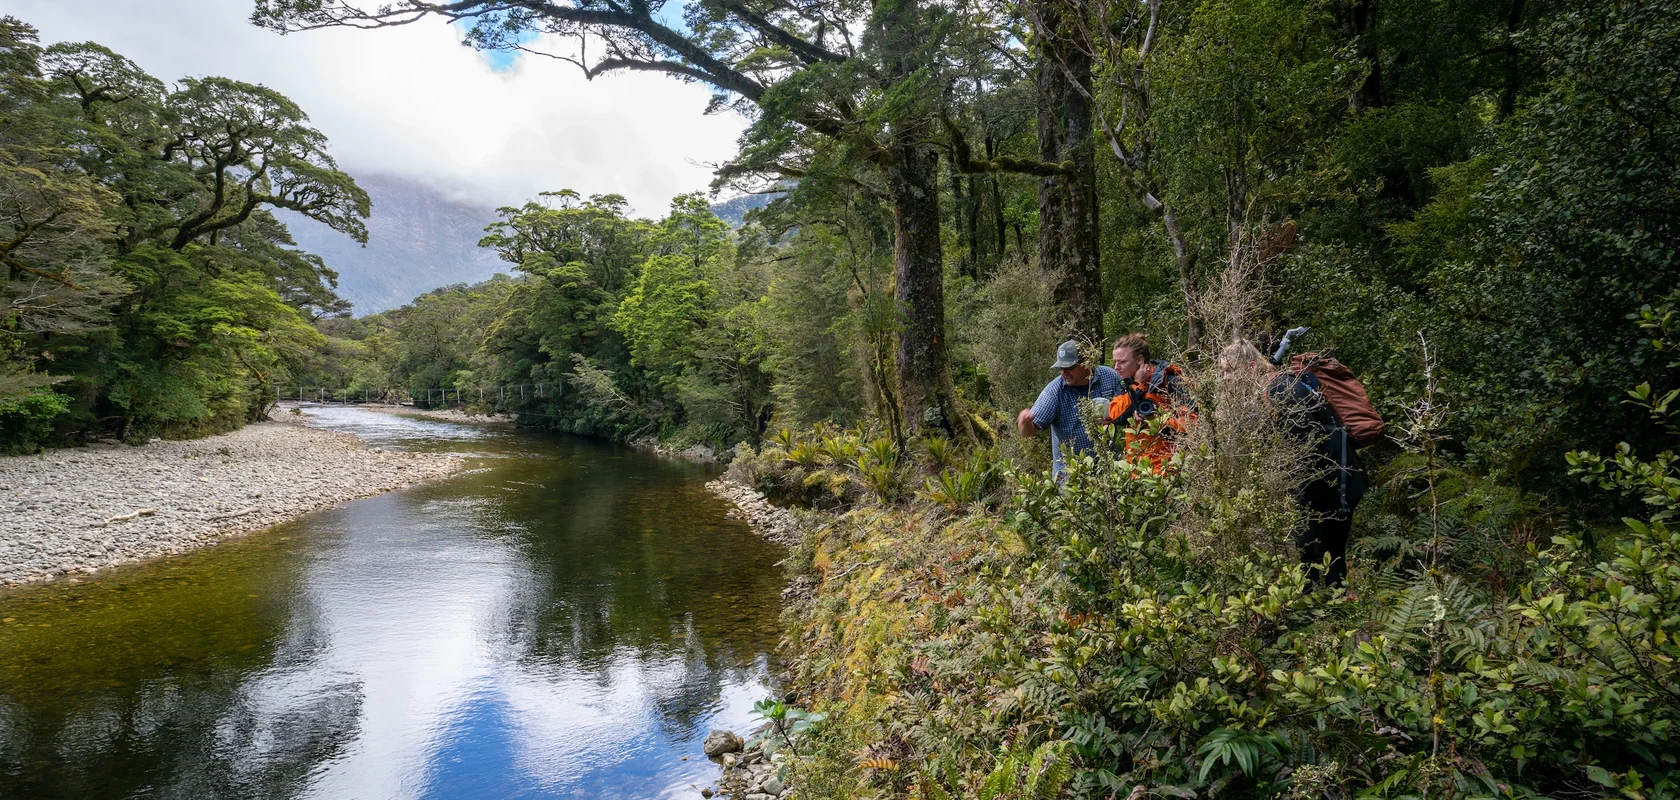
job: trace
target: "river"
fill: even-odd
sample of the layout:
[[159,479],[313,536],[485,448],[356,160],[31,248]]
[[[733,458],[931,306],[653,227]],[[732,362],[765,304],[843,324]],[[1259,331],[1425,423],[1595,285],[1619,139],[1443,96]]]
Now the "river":
[[709,727],[748,728],[752,703],[772,691],[782,552],[725,516],[726,506],[702,487],[712,470],[598,442],[513,429],[417,419],[351,408],[311,408],[311,425],[354,433],[381,447],[468,454],[473,468],[452,478],[347,504],[190,554],[106,573],[88,581],[16,590],[0,598],[0,798],[695,798],[716,774],[699,749]]

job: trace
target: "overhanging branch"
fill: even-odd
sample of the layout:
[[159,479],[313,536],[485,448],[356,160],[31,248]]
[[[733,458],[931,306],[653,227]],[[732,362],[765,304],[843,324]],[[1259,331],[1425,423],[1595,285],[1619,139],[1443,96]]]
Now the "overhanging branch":
[[948,115],[940,115],[949,135],[954,155],[954,162],[958,171],[970,174],[985,173],[998,173],[1031,175],[1041,177],[1058,177],[1069,173],[1074,165],[1069,161],[1059,163],[1000,156],[990,159],[975,159],[964,135]]
[[807,41],[782,28],[771,21],[734,2],[726,2],[719,5],[768,37],[773,41],[787,48],[808,64],[820,62],[840,63],[846,61],[846,57]]

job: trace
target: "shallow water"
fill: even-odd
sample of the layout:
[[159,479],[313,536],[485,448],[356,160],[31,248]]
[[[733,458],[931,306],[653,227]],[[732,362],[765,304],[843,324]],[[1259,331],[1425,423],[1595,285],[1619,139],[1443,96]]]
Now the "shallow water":
[[380,447],[469,454],[473,470],[437,483],[354,502],[196,553],[116,571],[73,585],[63,583],[0,594],[0,798],[648,798],[693,796],[716,775],[698,748],[709,727],[747,728],[753,701],[768,694],[779,604],[781,552],[724,515],[726,507],[703,489],[706,469],[586,440],[402,417],[350,408],[310,408],[312,425],[357,433]]

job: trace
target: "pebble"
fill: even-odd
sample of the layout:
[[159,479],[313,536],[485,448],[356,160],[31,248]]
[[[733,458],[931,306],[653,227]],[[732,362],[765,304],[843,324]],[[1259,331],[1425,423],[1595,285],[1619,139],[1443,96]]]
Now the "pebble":
[[463,468],[465,460],[450,455],[383,452],[368,449],[353,435],[312,429],[290,422],[262,422],[226,434],[187,441],[151,440],[141,447],[100,446],[29,456],[0,457],[0,480],[10,510],[0,515],[0,585],[27,584],[188,551],[239,534],[264,529],[320,508],[441,477]]
[[715,729],[708,733],[702,744],[702,750],[707,756],[712,757],[735,753],[741,751],[743,747],[743,740],[731,731],[719,729]]

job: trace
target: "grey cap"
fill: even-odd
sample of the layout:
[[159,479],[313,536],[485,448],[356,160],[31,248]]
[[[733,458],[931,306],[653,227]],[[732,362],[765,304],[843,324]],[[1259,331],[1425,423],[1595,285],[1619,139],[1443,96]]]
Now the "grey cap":
[[1070,340],[1059,345],[1057,353],[1057,360],[1052,367],[1056,369],[1066,369],[1081,363],[1082,359],[1078,351],[1079,346],[1077,341]]

